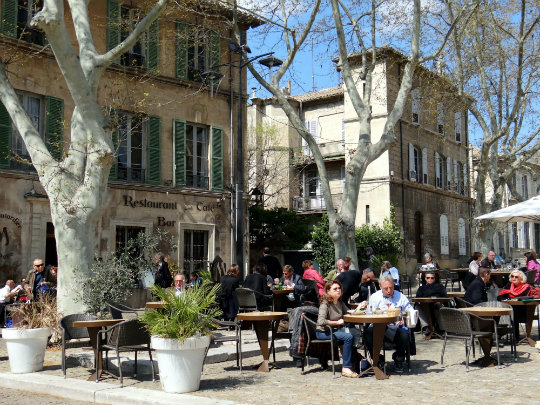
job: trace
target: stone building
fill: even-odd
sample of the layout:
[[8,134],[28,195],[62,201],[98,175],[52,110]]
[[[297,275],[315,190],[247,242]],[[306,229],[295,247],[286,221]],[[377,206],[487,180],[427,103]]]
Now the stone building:
[[[413,85],[404,113],[395,129],[397,142],[368,167],[361,186],[359,203],[357,209],[357,226],[366,223],[382,223],[383,219],[389,217],[391,204],[396,208],[396,217],[404,236],[404,258],[399,270],[412,272],[417,263],[423,261],[424,252],[431,252],[442,267],[454,267],[465,261],[470,253],[470,213],[467,118],[466,109],[457,97],[453,88],[445,78],[424,67],[419,67],[415,74]],[[358,120],[345,88],[341,86],[289,97],[292,105],[297,109],[307,128],[317,141],[326,164],[333,198],[338,207],[344,185],[345,165],[357,146]],[[288,178],[289,188],[278,196],[266,199],[267,206],[284,206],[302,213],[322,213],[325,209],[316,167],[306,144],[289,123],[287,118],[274,99],[253,98],[248,111],[250,128],[257,128],[263,125],[271,126],[277,135],[272,153],[290,153],[287,170],[279,170]],[[371,104],[373,116],[371,123],[373,142],[377,141],[396,98],[405,62],[403,55],[390,48],[385,48],[381,53],[374,74]],[[260,174],[251,176],[269,197],[273,195],[272,182]],[[360,66],[360,56],[352,54],[350,58],[352,66]],[[355,72],[357,86],[363,90],[364,84]],[[253,166],[260,171],[264,168]]]
[[[88,229],[97,235],[96,255],[104,257],[123,247],[127,239],[141,231],[150,232],[158,228],[166,230],[175,238],[179,249],[165,252],[169,261],[186,270],[206,268],[218,255],[229,264],[233,253],[234,223],[230,184],[235,182],[236,135],[238,98],[238,55],[229,51],[228,42],[232,39],[231,10],[225,3],[208,0],[206,9],[201,2],[195,11],[172,9],[160,17],[131,49],[106,71],[100,83],[97,97],[117,128],[113,139],[117,147],[117,160],[110,173],[108,198],[104,214],[97,229]],[[13,61],[8,66],[8,76],[35,125],[58,159],[67,148],[70,120],[74,105],[56,62],[42,32],[29,26],[29,22],[39,2],[26,0],[0,0],[2,20],[0,28],[0,56],[3,61]],[[25,275],[35,257],[44,257],[47,264],[56,264],[56,247],[48,200],[28,159],[28,153],[4,107],[0,102],[0,231],[0,280]],[[108,0],[91,2],[89,8],[95,44],[100,53],[112,48],[132,31],[129,21],[137,18],[142,1],[123,2]],[[243,41],[249,28],[261,23],[242,13],[240,17]],[[65,21],[74,39],[73,23],[67,7]],[[209,80],[208,71],[221,73]]]

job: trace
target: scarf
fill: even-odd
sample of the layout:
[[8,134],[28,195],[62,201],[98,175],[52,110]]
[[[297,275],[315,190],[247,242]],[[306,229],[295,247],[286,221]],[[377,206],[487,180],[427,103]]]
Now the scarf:
[[529,288],[530,288],[530,285],[526,283],[522,283],[517,286],[514,285],[516,284],[511,283],[510,285],[510,289],[506,289],[504,288],[500,290],[499,295],[503,295],[508,294],[509,298],[514,298],[520,296]]

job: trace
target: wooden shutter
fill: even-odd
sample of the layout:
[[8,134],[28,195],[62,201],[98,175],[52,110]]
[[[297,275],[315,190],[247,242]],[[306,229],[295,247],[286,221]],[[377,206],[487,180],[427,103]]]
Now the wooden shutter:
[[12,130],[11,119],[4,105],[0,101],[0,169],[10,169],[11,147],[11,140]]
[[468,186],[468,176],[467,165],[465,162],[463,165],[463,177],[464,191],[464,195],[468,195],[468,190],[467,192]]
[[452,182],[452,159],[449,157],[447,157],[446,162],[446,170],[447,168],[446,175],[446,185],[445,189],[448,190],[452,189],[451,188]]
[[445,115],[444,106],[442,103],[438,103],[437,106],[437,132],[442,135],[444,136],[445,132]]
[[440,161],[440,156],[438,152],[435,152],[435,173],[436,179],[435,184],[437,188],[442,188],[442,184],[441,173],[440,168],[441,170]]
[[466,255],[466,235],[465,222],[463,218],[459,218],[458,221],[458,253],[461,257]]
[[454,116],[455,120],[455,138],[456,142],[461,142],[462,124],[462,117],[461,112],[456,112]]
[[112,135],[114,163],[111,167],[109,174],[109,181],[117,180],[118,176],[118,157],[117,155],[119,139],[119,133],[118,114],[117,110],[111,108],[110,117],[110,122],[114,129],[112,131]]
[[440,216],[440,236],[441,250],[441,254],[449,254],[449,249],[448,228],[448,221],[447,216],[443,214],[443,215]]
[[186,122],[183,120],[174,119],[173,122],[173,157],[174,179],[174,185],[178,187],[185,186],[186,184]]
[[408,149],[409,157],[408,155],[409,165],[409,180],[412,181],[416,181],[417,175],[415,168],[414,150],[414,146],[412,143],[408,143]]
[[456,192],[458,191],[459,177],[458,162],[454,158],[453,162],[453,166],[454,170],[453,174],[454,182],[454,189]]
[[428,184],[428,149],[423,147],[422,152],[422,180],[423,184]]
[[156,19],[150,26],[147,32],[146,55],[146,69],[153,72],[157,72],[159,68],[159,21]]
[[18,5],[18,0],[3,0],[2,3],[0,32],[7,36],[17,38],[17,27]]
[[120,43],[121,37],[121,19],[120,2],[117,0],[107,0],[107,31],[106,35],[107,45],[107,51],[111,50]]
[[175,69],[177,78],[187,79],[188,63],[188,39],[189,27],[187,23],[179,20],[175,22],[176,28],[175,55],[175,62],[176,67]]
[[412,113],[412,122],[416,124],[420,124],[420,89],[416,88],[411,91],[412,97],[412,103],[411,107]]
[[215,71],[219,72],[221,63],[221,42],[219,33],[215,31],[209,31],[209,36],[210,54],[209,52],[210,61],[209,70]]
[[221,128],[212,126],[211,129],[211,149],[212,147],[211,156],[211,190],[223,190],[224,183],[223,166],[223,131]]
[[46,99],[46,124],[45,141],[48,149],[54,159],[59,161],[62,160],[63,152],[63,143],[64,111],[64,103],[62,99],[48,96]]
[[147,147],[147,171],[146,182],[150,184],[154,184],[158,185],[161,184],[161,119],[157,116],[149,116],[147,120],[147,136],[148,140]]

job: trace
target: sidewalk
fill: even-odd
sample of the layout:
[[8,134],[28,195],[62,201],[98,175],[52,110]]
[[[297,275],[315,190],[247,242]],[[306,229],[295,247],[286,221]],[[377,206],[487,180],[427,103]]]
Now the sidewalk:
[[[244,372],[240,374],[234,358],[234,344],[227,344],[209,351],[209,364],[205,364],[199,391],[187,394],[169,394],[163,392],[159,381],[151,382],[151,375],[141,375],[135,380],[127,370],[124,387],[120,389],[118,380],[106,376],[100,383],[85,381],[92,372],[91,367],[79,364],[92,360],[91,352],[74,349],[69,350],[71,358],[66,380],[62,376],[60,364],[61,351],[47,351],[44,371],[36,373],[18,375],[10,373],[4,341],[0,342],[0,387],[20,389],[94,403],[139,405],[274,404],[278,405],[351,404],[427,404],[434,403],[438,405],[491,403],[518,404],[537,404],[540,397],[540,354],[535,348],[525,345],[518,346],[518,361],[513,363],[508,346],[501,348],[502,367],[481,368],[473,364],[468,374],[464,365],[465,353],[463,342],[451,340],[447,345],[443,367],[440,363],[442,344],[440,339],[425,340],[417,333],[417,355],[412,357],[411,374],[395,375],[391,361],[387,363],[388,380],[377,380],[373,377],[354,379],[344,378],[340,376],[341,366],[336,364],[336,378],[332,379],[332,372],[322,370],[316,361],[309,364],[304,375],[293,364],[285,348],[287,341],[280,341],[281,352],[277,353],[277,364],[280,368],[267,373],[258,373],[251,368],[262,360],[254,337],[244,333]],[[533,326],[533,338],[538,339],[536,321]],[[227,361],[216,361],[228,357]]]

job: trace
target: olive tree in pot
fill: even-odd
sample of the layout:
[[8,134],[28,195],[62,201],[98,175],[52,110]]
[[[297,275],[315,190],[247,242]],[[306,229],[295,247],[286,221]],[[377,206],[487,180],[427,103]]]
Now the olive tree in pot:
[[61,316],[57,311],[56,299],[49,296],[49,294],[43,294],[39,301],[23,304],[12,312],[12,316],[14,323],[12,328],[6,328],[2,329],[2,338],[6,341],[11,373],[27,373],[42,370],[46,347],[50,336],[52,341],[57,341],[59,337],[59,320]]
[[198,390],[205,356],[210,343],[210,337],[211,331],[214,326],[213,319],[222,313],[217,304],[217,294],[219,290],[219,285],[212,286],[210,282],[204,281],[201,285],[184,290],[180,295],[176,296],[173,289],[164,290],[158,286],[154,286],[152,291],[163,304],[163,309],[148,310],[140,316],[141,321],[145,324],[151,335],[152,348],[156,351],[161,383],[164,391],[177,393],[190,392]]

